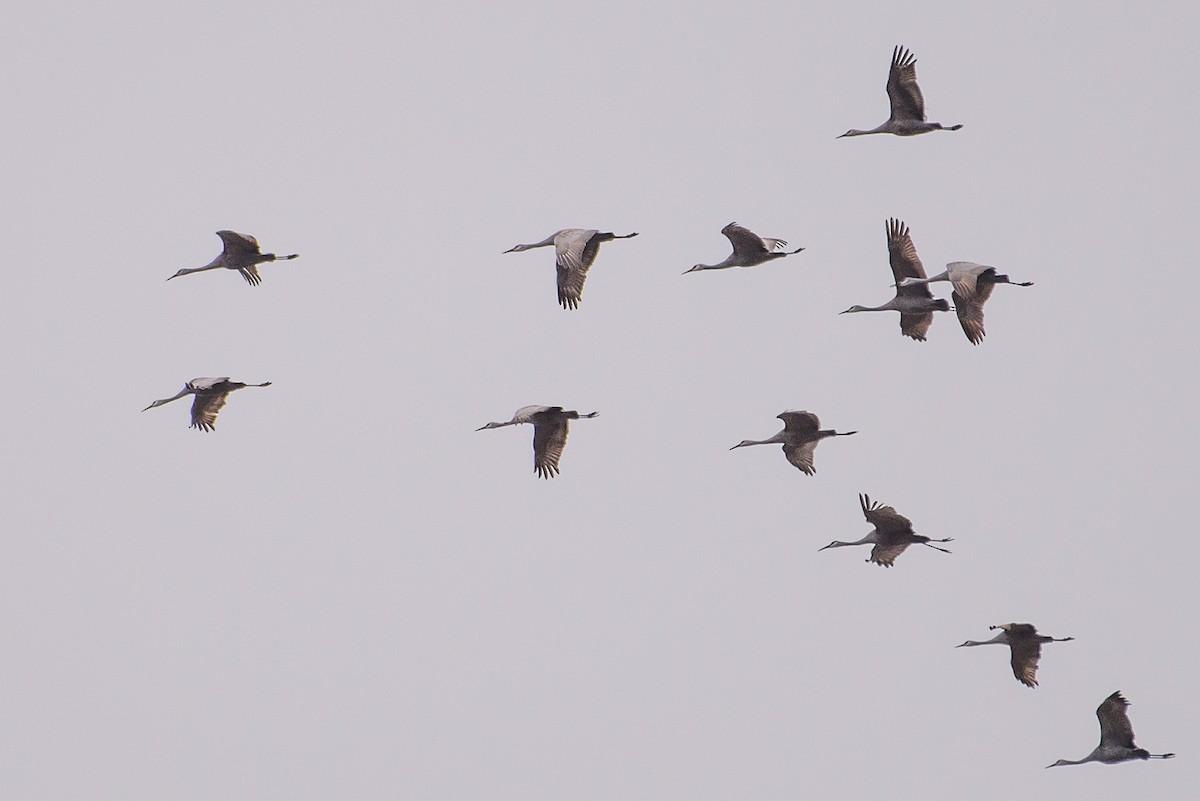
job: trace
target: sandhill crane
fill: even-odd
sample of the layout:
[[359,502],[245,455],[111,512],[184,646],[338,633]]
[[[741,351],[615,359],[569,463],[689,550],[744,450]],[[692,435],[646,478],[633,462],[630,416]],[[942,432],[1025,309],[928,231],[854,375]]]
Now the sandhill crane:
[[558,463],[566,443],[568,432],[569,420],[592,418],[598,416],[598,412],[583,414],[573,410],[565,410],[560,406],[531,405],[518,409],[510,421],[504,422],[491,422],[475,430],[479,431],[532,422],[534,429],[533,446],[535,457],[535,472],[540,478],[548,479],[559,473]]
[[962,128],[961,124],[946,126],[936,122],[927,122],[923,95],[916,81],[916,58],[906,49],[901,46],[895,46],[887,83],[887,90],[890,106],[890,117],[886,122],[871,130],[852,129],[837,138],[883,133],[889,133],[901,136],[912,136],[938,130],[956,131]]
[[601,243],[617,239],[626,239],[638,236],[637,232],[621,235],[589,229],[561,229],[540,242],[529,244],[518,244],[504,253],[519,252],[535,248],[554,245],[556,252],[557,286],[559,303],[565,309],[576,309],[581,301],[582,292],[587,273],[595,260]]
[[856,431],[844,432],[837,432],[833,430],[819,430],[819,418],[811,412],[788,410],[776,416],[784,422],[784,429],[769,439],[759,441],[745,440],[734,446],[730,450],[746,446],[768,444],[782,444],[782,449],[788,461],[806,475],[814,475],[816,471],[813,461],[815,449],[821,439],[837,436],[845,436],[857,433]]
[[983,321],[983,306],[990,297],[995,285],[1006,284],[1025,287],[1032,286],[1034,282],[1014,282],[1006,275],[998,274],[994,267],[967,262],[950,262],[941,274],[929,278],[909,277],[899,280],[898,286],[905,287],[948,280],[953,286],[952,297],[957,315],[964,332],[971,343],[978,345],[985,336]]
[[186,383],[183,389],[173,397],[155,401],[141,411],[148,410],[171,402],[187,395],[195,395],[191,410],[191,427],[203,431],[214,431],[217,415],[226,403],[229,393],[247,387],[263,387],[270,386],[271,382],[252,384],[232,381],[228,377],[196,378]]
[[1033,625],[1022,623],[1010,623],[990,626],[989,630],[1000,629],[1000,633],[986,641],[977,641],[969,640],[956,647],[968,647],[992,644],[1008,645],[1011,650],[1011,665],[1013,673],[1018,681],[1032,689],[1038,686],[1036,676],[1042,643],[1072,641],[1074,637],[1056,638],[1039,634]]
[[1151,754],[1144,749],[1136,747],[1132,728],[1127,712],[1128,702],[1118,690],[1104,700],[1095,712],[1100,722],[1101,735],[1100,744],[1087,756],[1080,760],[1072,760],[1060,759],[1046,768],[1064,765],[1075,765],[1091,762],[1113,764],[1136,759],[1167,759],[1175,757],[1174,753]]
[[924,284],[904,285],[904,278],[925,278],[925,271],[916,251],[906,224],[893,218],[885,224],[889,253],[889,259],[896,286],[895,296],[891,301],[876,307],[853,306],[841,313],[894,310],[901,312],[900,325],[902,333],[918,341],[925,341],[927,332],[933,320],[933,311],[948,311],[951,305],[944,299],[935,299]]
[[262,254],[256,237],[227,230],[222,230],[215,233],[223,242],[223,251],[208,264],[202,267],[181,269],[166,280],[184,275],[214,269],[223,268],[238,271],[252,287],[262,283],[256,265],[260,263],[296,259],[298,254],[279,256],[272,253]]
[[790,251],[781,251],[788,245],[785,240],[770,238],[763,238],[733,221],[720,231],[731,241],[733,252],[725,260],[714,265],[696,264],[683,274],[695,271],[722,269],[734,267],[751,267],[803,251],[803,247]]
[[954,538],[934,539],[915,533],[910,520],[896,512],[893,507],[871,502],[867,495],[859,494],[860,503],[865,519],[875,528],[860,540],[855,542],[834,541],[818,550],[865,544],[875,544],[870,556],[866,561],[890,568],[897,557],[905,551],[910,544],[921,544],[946,553],[951,551],[930,544],[934,542],[951,542]]

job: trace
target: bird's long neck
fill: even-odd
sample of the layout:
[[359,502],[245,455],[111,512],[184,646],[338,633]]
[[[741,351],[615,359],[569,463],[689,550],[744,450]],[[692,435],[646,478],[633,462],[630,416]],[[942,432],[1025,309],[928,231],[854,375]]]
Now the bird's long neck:
[[166,404],[183,397],[194,392],[191,388],[185,386],[181,391],[174,396],[164,399],[154,401],[147,407],[143,411]]
[[517,248],[524,250],[553,245],[557,234],[553,234],[539,242],[528,244],[518,245]]
[[167,280],[187,274],[195,273],[224,267],[224,261],[222,257],[218,257],[210,263],[201,267],[193,268],[182,268],[175,274],[169,277]]
[[1007,632],[1003,632],[986,641],[975,641],[969,640],[957,647],[971,647],[992,644],[1008,644],[1007,637]]
[[878,541],[877,534],[877,530],[873,529],[859,541],[850,542],[834,541],[820,550],[831,548],[854,546],[877,543]]
[[922,285],[934,282],[945,281],[950,281],[948,270],[943,272],[935,276],[926,278],[908,277],[902,280],[897,286],[905,286]]
[[844,134],[837,138],[840,138],[885,133],[890,132],[890,120],[870,130],[865,130],[851,129]]
[[730,449],[735,449],[741,447],[753,445],[776,444],[785,443],[785,432],[781,432],[768,439],[759,441],[751,440],[744,440]]
[[1074,760],[1060,759],[1051,765],[1046,767],[1049,768],[1066,765],[1079,765],[1098,760],[1097,754],[1094,752],[1081,760]]

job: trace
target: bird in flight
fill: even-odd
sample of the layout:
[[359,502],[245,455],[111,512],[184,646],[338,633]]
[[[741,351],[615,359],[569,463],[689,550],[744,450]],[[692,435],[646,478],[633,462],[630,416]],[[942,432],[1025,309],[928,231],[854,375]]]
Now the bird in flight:
[[920,544],[947,553],[951,551],[930,544],[934,542],[944,543],[953,541],[953,538],[934,539],[915,533],[911,521],[907,518],[897,513],[893,507],[871,502],[867,495],[859,494],[860,503],[865,519],[875,527],[860,540],[853,542],[834,541],[818,550],[865,544],[875,544],[867,561],[890,568],[898,557],[911,545]]
[[256,237],[227,230],[216,231],[223,243],[223,251],[208,264],[202,267],[181,269],[166,280],[193,273],[221,268],[235,270],[253,287],[262,283],[256,265],[260,263],[296,259],[298,254],[281,256],[271,253],[262,254]]
[[999,634],[986,641],[977,641],[969,640],[956,647],[969,647],[993,644],[1009,645],[1011,652],[1011,665],[1013,673],[1017,680],[1028,687],[1033,688],[1038,686],[1036,675],[1041,654],[1042,643],[1072,641],[1074,637],[1056,638],[1039,634],[1033,625],[1024,623],[1009,623],[989,627],[990,630],[1001,630]]
[[540,242],[528,244],[517,244],[504,253],[519,252],[554,244],[556,254],[557,286],[559,303],[565,309],[576,309],[580,303],[584,284],[588,272],[595,260],[601,243],[617,239],[625,239],[638,236],[637,232],[621,235],[589,229],[561,229]]
[[923,95],[916,79],[916,58],[905,48],[897,46],[894,50],[887,83],[887,91],[890,107],[889,119],[874,129],[868,130],[851,129],[838,138],[884,133],[906,136],[912,136],[938,130],[956,131],[962,128],[961,124],[946,126],[940,123],[927,121]]
[[142,411],[161,406],[188,395],[194,396],[191,412],[191,423],[189,427],[204,431],[214,431],[217,416],[226,403],[229,393],[248,387],[263,387],[270,386],[272,382],[254,384],[232,381],[227,377],[197,378],[187,382],[180,392],[169,398],[154,401]]
[[475,430],[480,431],[527,423],[532,423],[534,427],[533,448],[535,457],[534,466],[535,472],[540,478],[548,479],[560,473],[558,464],[566,444],[570,420],[592,418],[598,416],[598,412],[583,414],[573,410],[565,410],[560,406],[531,405],[518,409],[511,420],[503,422],[490,422]]

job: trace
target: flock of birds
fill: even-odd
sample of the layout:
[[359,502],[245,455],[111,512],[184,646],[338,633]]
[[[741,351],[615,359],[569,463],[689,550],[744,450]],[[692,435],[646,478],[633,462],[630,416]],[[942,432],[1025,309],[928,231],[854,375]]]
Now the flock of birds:
[[[976,346],[985,338],[983,308],[998,283],[1026,287],[1032,282],[1015,282],[992,267],[963,261],[948,263],[944,272],[929,278],[918,256],[906,223],[890,218],[885,227],[895,291],[894,298],[876,307],[855,305],[841,313],[899,311],[901,334],[923,342],[936,312],[954,309],[967,339]],[[575,228],[559,230],[539,242],[515,245],[504,253],[554,246],[558,300],[563,309],[578,309],[585,281],[603,242],[639,236]],[[894,48],[887,85],[891,113],[887,121],[871,130],[851,129],[837,138],[886,133],[901,136],[912,136],[941,130],[956,131],[964,127],[927,121],[923,96],[916,80],[916,59],[906,48]],[[953,538],[933,539],[915,532],[911,521],[889,506],[858,496],[863,516],[874,528],[857,542],[834,541],[818,550],[873,544],[868,562],[890,568],[909,545],[921,545],[946,553],[951,552],[932,543],[950,543]],[[559,406],[530,405],[517,410],[509,421],[486,423],[479,431],[523,424],[533,425],[534,473],[545,480],[559,474],[559,462],[566,444],[570,420],[596,418],[597,412],[582,413]],[[1115,691],[1096,708],[1101,731],[1100,744],[1081,760],[1060,759],[1048,767],[1096,762],[1111,764],[1132,760],[1169,759],[1173,753],[1153,754],[1136,746],[1127,711],[1130,702]],[[779,443],[789,463],[808,476],[815,475],[814,453],[822,439],[857,434],[820,428],[818,416],[808,411],[786,411],[778,415],[785,428],[766,440],[743,440],[733,448]],[[1031,623],[1010,623],[989,627],[1000,632],[987,641],[966,641],[959,646],[1008,645],[1014,677],[1026,687],[1035,688],[1042,644],[1074,640],[1041,635]],[[152,402],[144,411],[192,395],[191,428],[211,432],[230,393],[248,387],[267,387],[271,382],[251,384],[220,377],[192,379],[174,396]],[[802,252],[803,247],[788,251],[786,240],[760,236],[735,222],[720,230],[732,246],[732,253],[718,264],[696,264],[684,273],[759,265]],[[222,252],[204,267],[181,269],[168,279],[219,268],[237,271],[252,287],[262,283],[257,264],[298,258],[262,252],[254,236],[221,229]],[[928,284],[945,281],[952,285],[951,302],[933,296]]]

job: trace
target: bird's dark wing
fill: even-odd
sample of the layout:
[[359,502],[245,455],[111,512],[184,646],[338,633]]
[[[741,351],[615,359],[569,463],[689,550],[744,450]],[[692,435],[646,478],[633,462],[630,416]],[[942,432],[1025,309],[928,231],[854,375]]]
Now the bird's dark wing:
[[1036,673],[1041,653],[1040,643],[1036,639],[1028,638],[1014,639],[1010,630],[1011,665],[1015,677],[1023,684],[1032,688],[1037,687]]
[[892,120],[926,121],[926,116],[923,95],[917,83],[915,66],[916,58],[906,49],[897,45],[894,51],[887,84],[887,93],[889,98]]
[[776,416],[783,421],[787,431],[803,435],[815,434],[819,428],[819,418],[814,414],[807,411],[786,411]]
[[252,286],[260,285],[262,280],[255,265],[252,264],[238,269],[238,271],[247,282]]
[[598,246],[592,250],[589,259],[587,251],[587,246],[598,231],[588,230],[569,237],[565,236],[558,238],[555,243],[556,249],[557,284],[559,304],[568,309],[575,309],[579,305],[588,270],[594,260]]
[[[893,273],[895,283],[899,284],[905,277],[922,278],[927,276],[918,255],[907,225],[901,221],[893,218],[888,221],[885,227],[888,244],[890,265]],[[904,287],[897,287],[896,292],[898,296],[906,296],[931,298],[932,294],[925,283]]]
[[260,254],[260,247],[255,237],[227,230],[216,232],[223,242],[225,253],[229,256],[251,256]]
[[813,440],[797,444],[783,444],[783,451],[789,462],[807,475],[815,475],[816,470],[813,461],[815,449],[820,440]]
[[1096,710],[1101,729],[1101,744],[1112,744],[1127,748],[1134,748],[1134,734],[1126,711],[1129,703],[1118,691],[1109,696]]
[[870,501],[869,497],[865,495],[860,495],[860,503],[865,519],[875,527],[881,540],[886,540],[890,535],[899,534],[913,534],[913,528],[910,520],[896,512],[894,507]]
[[226,405],[228,393],[226,390],[217,392],[199,392],[195,394],[191,410],[192,423],[190,427],[196,428],[203,431],[214,431],[216,419],[220,411]]
[[876,544],[873,548],[870,556],[869,561],[885,567],[889,567],[893,566],[896,558],[906,550],[909,544],[908,542],[901,542],[890,544]]
[[763,239],[753,232],[735,223],[730,223],[722,229],[722,233],[729,239],[735,252],[740,254],[755,253],[765,253],[769,251]]
[[[964,296],[953,290],[952,299],[957,317],[964,332],[970,342],[975,345],[980,344],[985,336],[983,305],[983,300],[979,299],[980,295]],[[990,285],[986,285],[990,294]]]
[[931,325],[934,317],[932,311],[922,313],[901,313],[900,320],[901,333],[918,341],[926,341],[927,332]]
[[534,431],[533,447],[535,455],[535,472],[539,477],[548,479],[559,473],[558,464],[566,444],[568,431],[568,420],[556,413],[539,413],[533,417]]

